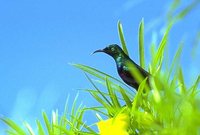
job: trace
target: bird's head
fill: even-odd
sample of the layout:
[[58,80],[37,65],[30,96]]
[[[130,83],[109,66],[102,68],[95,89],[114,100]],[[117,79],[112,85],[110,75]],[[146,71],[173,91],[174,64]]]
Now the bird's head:
[[121,53],[123,56],[124,53],[122,49],[121,49],[119,45],[115,44],[112,44],[108,46],[103,49],[96,50],[94,53],[101,52],[103,52],[113,57],[114,58],[118,57]]

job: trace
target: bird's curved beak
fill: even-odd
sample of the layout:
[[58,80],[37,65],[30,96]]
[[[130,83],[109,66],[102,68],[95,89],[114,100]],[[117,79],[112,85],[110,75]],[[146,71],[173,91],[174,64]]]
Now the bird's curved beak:
[[94,51],[92,54],[99,52],[106,52],[102,49],[101,49]]

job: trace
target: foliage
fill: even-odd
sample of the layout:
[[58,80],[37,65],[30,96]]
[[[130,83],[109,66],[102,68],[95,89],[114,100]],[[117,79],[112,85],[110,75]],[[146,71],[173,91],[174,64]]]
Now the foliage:
[[34,132],[30,125],[26,122],[24,122],[23,127],[20,126],[10,119],[8,118],[1,118],[2,121],[7,124],[10,128],[5,132],[9,135],[36,135],[34,134],[43,135],[47,134],[50,135],[64,135],[62,134],[71,135],[87,135],[91,134],[93,135],[97,134],[94,130],[85,124],[83,120],[83,116],[85,111],[84,107],[81,105],[80,104],[77,108],[77,96],[74,101],[71,111],[70,113],[67,107],[68,105],[68,101],[66,104],[65,110],[61,116],[58,115],[58,111],[54,111],[53,110],[52,115],[50,120],[45,112],[43,110],[42,114],[44,123],[43,125],[39,120],[36,120],[37,128],[37,132]]
[[[151,90],[145,92],[147,79],[144,79],[140,85],[137,93],[131,90],[126,84],[115,78],[94,68],[80,64],[71,64],[74,66],[84,71],[87,78],[94,87],[94,89],[89,89],[85,90],[99,103],[99,106],[91,107],[87,108],[80,105],[76,110],[76,98],[70,113],[66,105],[64,112],[61,116],[58,115],[58,111],[53,111],[50,120],[46,113],[42,112],[44,124],[43,124],[38,120],[36,120],[37,128],[37,132],[33,131],[32,127],[25,121],[23,128],[9,118],[2,118],[0,119],[10,127],[6,132],[9,135],[26,135],[28,134],[33,135],[37,134],[42,135],[46,134],[53,135],[60,135],[64,134],[71,135],[97,134],[99,133],[90,126],[86,125],[83,118],[85,111],[94,111],[99,121],[98,125],[103,121],[102,117],[106,117],[109,119],[117,118],[119,114],[123,113],[129,116],[128,126],[125,131],[130,135],[139,134],[200,134],[200,97],[198,97],[200,77],[199,75],[191,87],[187,87],[185,83],[182,71],[181,66],[177,64],[180,59],[182,48],[182,41],[180,44],[169,69],[165,71],[163,67],[165,60],[164,58],[170,31],[175,22],[184,18],[194,7],[194,2],[174,16],[172,14],[179,5],[179,1],[177,0],[171,5],[170,11],[168,14],[168,21],[165,32],[158,46],[152,44],[151,51],[151,61],[149,64],[148,68],[151,75],[150,80]],[[139,50],[140,66],[144,68],[146,67],[145,59],[144,40],[144,20],[142,19],[139,28],[138,40],[139,42]],[[122,23],[118,22],[118,30],[119,36],[123,49],[127,55],[129,54],[126,45],[122,27]],[[88,74],[92,75],[94,77],[98,78],[99,83],[93,81]],[[107,91],[98,88],[98,85],[102,85]],[[138,79],[140,74],[135,74]],[[117,126],[113,126],[114,131]]]

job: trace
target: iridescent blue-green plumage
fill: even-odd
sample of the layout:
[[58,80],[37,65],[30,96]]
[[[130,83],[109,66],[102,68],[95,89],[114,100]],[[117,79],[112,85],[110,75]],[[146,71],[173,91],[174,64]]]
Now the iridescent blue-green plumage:
[[94,53],[99,52],[103,52],[109,55],[114,58],[114,59],[116,63],[118,73],[122,80],[127,84],[131,86],[137,90],[139,86],[139,84],[136,80],[134,76],[132,74],[130,70],[131,70],[127,63],[132,64],[136,67],[142,76],[144,78],[148,77],[150,74],[138,65],[132,60],[130,59],[128,55],[126,55],[124,51],[116,44],[112,44],[105,48],[104,49],[95,51]]

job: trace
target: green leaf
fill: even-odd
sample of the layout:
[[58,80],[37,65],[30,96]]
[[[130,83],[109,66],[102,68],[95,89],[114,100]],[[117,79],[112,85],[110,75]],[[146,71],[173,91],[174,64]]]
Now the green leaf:
[[12,130],[7,130],[5,131],[7,135],[19,135],[19,134]]
[[145,78],[141,83],[139,86],[138,91],[138,92],[134,98],[134,100],[132,104],[133,104],[132,107],[132,113],[138,109],[138,106],[142,100],[141,97],[142,94],[146,84],[147,78]]
[[[101,113],[101,114],[106,116],[109,117],[109,115],[104,111],[105,108],[102,106],[102,107],[88,107],[88,108],[84,108],[84,110],[92,110],[99,113]],[[100,110],[100,109],[102,109]],[[101,111],[101,110],[103,110]]]
[[38,135],[45,135],[44,129],[43,128],[39,120],[36,120],[38,131]]
[[74,135],[76,134],[71,131],[69,131],[64,127],[56,125],[53,126],[57,128],[61,131],[60,135],[63,135],[64,132],[64,135]]
[[185,16],[189,14],[197,5],[198,7],[198,5],[200,2],[199,0],[194,0],[191,4],[187,6],[183,9],[174,17],[175,19],[175,21],[181,20],[181,19],[185,18]]
[[118,21],[118,32],[120,39],[123,50],[127,55],[129,55],[128,52],[125,41],[123,32],[122,23],[121,25],[120,21]]
[[42,114],[46,127],[49,135],[53,135],[51,127],[51,124],[46,113],[43,111]]
[[183,43],[182,41],[179,45],[178,50],[177,50],[175,55],[172,61],[171,67],[170,67],[168,75],[168,79],[167,80],[169,81],[172,71],[177,69],[179,67],[177,67],[179,63],[182,51],[183,47]]
[[89,77],[87,74],[85,74],[87,78],[98,92],[104,99],[109,105],[112,105],[108,99],[106,97],[97,87]]
[[200,75],[199,75],[192,88],[191,93],[192,94],[194,94],[197,90],[198,86],[200,82]]
[[[76,111],[80,113],[78,115],[80,116],[77,116],[78,121],[79,120],[82,120],[85,112],[84,110],[78,109],[80,111]],[[81,129],[82,123],[82,122],[77,121],[76,127],[77,129]]]
[[26,122],[24,123],[26,127],[27,128],[30,135],[35,135],[33,130],[30,125]]
[[99,95],[94,92],[90,92],[91,95],[101,104],[105,107],[106,110],[107,108],[108,112],[110,112],[112,115],[113,111],[113,110],[109,104],[102,99],[101,99]]
[[157,51],[154,59],[153,60],[153,66],[152,64],[153,69],[153,73],[157,73],[155,72],[158,71],[158,69],[156,69],[161,67],[164,54],[165,47],[167,44],[168,39],[168,35],[173,24],[174,23],[170,23],[167,27],[166,32],[165,32],[163,37],[159,45],[159,47]]
[[119,108],[120,108],[120,104],[116,95],[116,94],[112,88],[111,83],[106,76],[106,84],[109,94],[111,100],[114,106],[114,107]]
[[76,118],[76,116],[75,116],[76,114],[75,113],[76,113],[76,108],[75,108],[76,107],[77,101],[78,100],[78,94],[76,96],[74,100],[72,105],[72,109],[71,109],[71,116],[74,116],[74,117],[70,117],[71,124],[74,126],[76,122],[76,119],[74,119],[74,117]]
[[130,109],[132,106],[132,102],[128,96],[123,88],[119,86],[120,92],[123,98],[126,103],[126,104]]
[[139,39],[139,52],[140,66],[145,69],[145,63],[144,48],[144,19],[142,19],[139,26],[139,35],[138,33],[139,37],[138,36]]
[[170,22],[172,20],[173,16],[174,13],[176,9],[180,6],[181,2],[181,0],[173,0],[173,2],[171,4],[169,9],[167,13],[168,22]]
[[21,127],[20,129],[20,125],[19,127],[15,122],[8,118],[0,118],[4,123],[5,123],[13,130],[18,134],[21,135],[26,135],[26,131],[25,133]]
[[79,64],[71,64],[71,65],[76,67],[94,76],[100,79],[104,80],[106,76],[123,85],[123,86],[127,86],[125,87],[130,89],[126,84],[119,80],[107,74],[96,69],[85,65]]
[[179,69],[178,79],[180,84],[181,84],[181,92],[182,94],[186,94],[186,89],[183,76],[182,69]]

